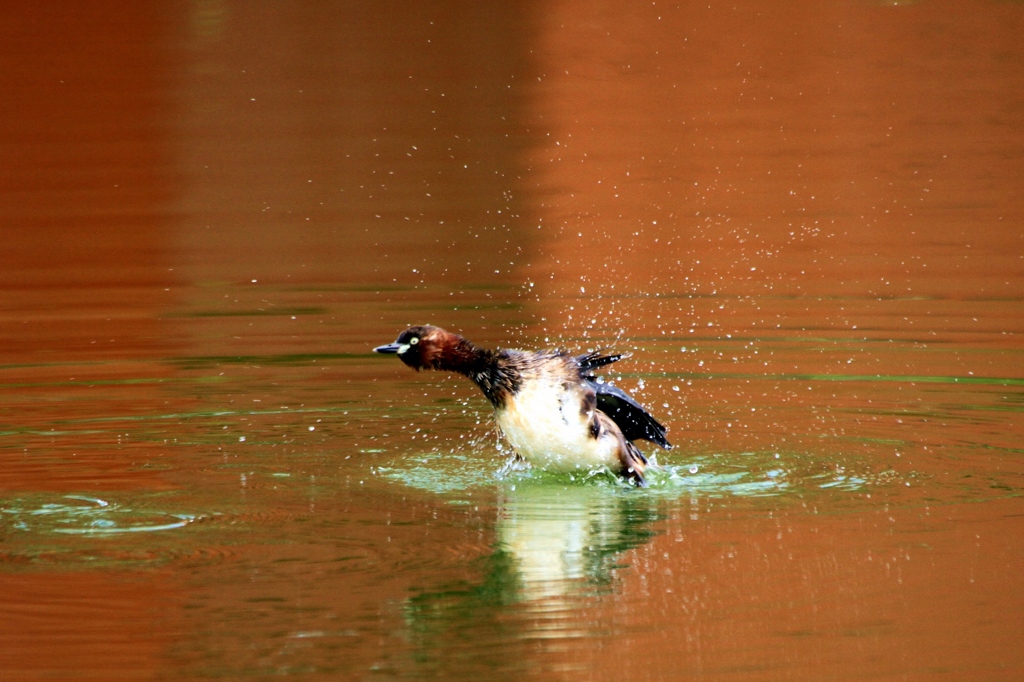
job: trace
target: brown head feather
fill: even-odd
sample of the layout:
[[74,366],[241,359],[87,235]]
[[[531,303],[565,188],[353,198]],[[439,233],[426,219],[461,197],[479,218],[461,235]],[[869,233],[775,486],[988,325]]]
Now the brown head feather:
[[408,328],[400,334],[396,342],[388,347],[395,350],[403,363],[417,370],[427,369],[457,372],[468,377],[477,384],[495,408],[503,405],[508,396],[517,390],[521,380],[511,351],[493,351],[477,347],[461,336],[431,325],[422,325]]

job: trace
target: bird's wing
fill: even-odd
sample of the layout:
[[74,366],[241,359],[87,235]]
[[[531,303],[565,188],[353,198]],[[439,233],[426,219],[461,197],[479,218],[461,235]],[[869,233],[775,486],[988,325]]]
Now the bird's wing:
[[665,449],[672,447],[666,438],[666,428],[660,423],[625,391],[611,384],[598,382],[588,377],[587,381],[596,391],[596,405],[598,409],[608,415],[620,429],[627,440],[645,439],[655,443]]
[[576,357],[575,360],[583,375],[588,378],[592,378],[594,369],[610,364],[631,355],[628,353],[605,355],[598,351],[592,351],[592,352]]

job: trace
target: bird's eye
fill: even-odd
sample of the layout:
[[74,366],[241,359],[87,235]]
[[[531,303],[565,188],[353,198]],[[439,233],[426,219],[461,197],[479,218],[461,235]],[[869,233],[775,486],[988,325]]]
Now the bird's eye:
[[414,345],[418,344],[419,340],[419,338],[418,337],[414,337],[409,340],[409,345]]

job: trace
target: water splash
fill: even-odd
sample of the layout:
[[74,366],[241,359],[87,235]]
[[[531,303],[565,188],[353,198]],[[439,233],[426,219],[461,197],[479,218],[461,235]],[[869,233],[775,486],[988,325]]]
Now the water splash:
[[872,486],[889,484],[896,475],[892,472],[864,473],[808,454],[767,452],[721,453],[697,456],[684,463],[658,464],[655,460],[647,473],[648,488],[637,491],[604,468],[576,473],[551,473],[525,465],[497,467],[498,460],[493,454],[478,448],[463,451],[420,453],[409,453],[399,457],[388,466],[376,468],[380,475],[405,485],[451,498],[456,502],[474,490],[499,489],[512,491],[524,484],[557,487],[596,487],[633,492],[638,495],[668,498],[689,495],[712,497],[758,497],[861,492]]

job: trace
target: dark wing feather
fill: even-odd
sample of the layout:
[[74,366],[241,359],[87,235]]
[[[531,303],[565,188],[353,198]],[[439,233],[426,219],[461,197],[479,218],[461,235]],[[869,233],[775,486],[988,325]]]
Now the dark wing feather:
[[605,355],[597,350],[575,358],[582,377],[596,392],[597,408],[609,416],[616,424],[628,441],[643,439],[653,442],[666,449],[672,447],[665,437],[666,428],[661,424],[625,391],[610,384],[597,381],[592,370],[628,357],[630,353]]
[[671,445],[665,437],[666,428],[661,424],[625,391],[608,383],[600,383],[590,378],[585,379],[596,391],[597,408],[609,416],[617,425],[627,440],[645,439],[655,443],[665,449],[670,449]]
[[585,378],[593,378],[592,370],[617,361],[621,359],[629,357],[629,353],[606,355],[601,354],[598,350],[576,357],[575,360]]

